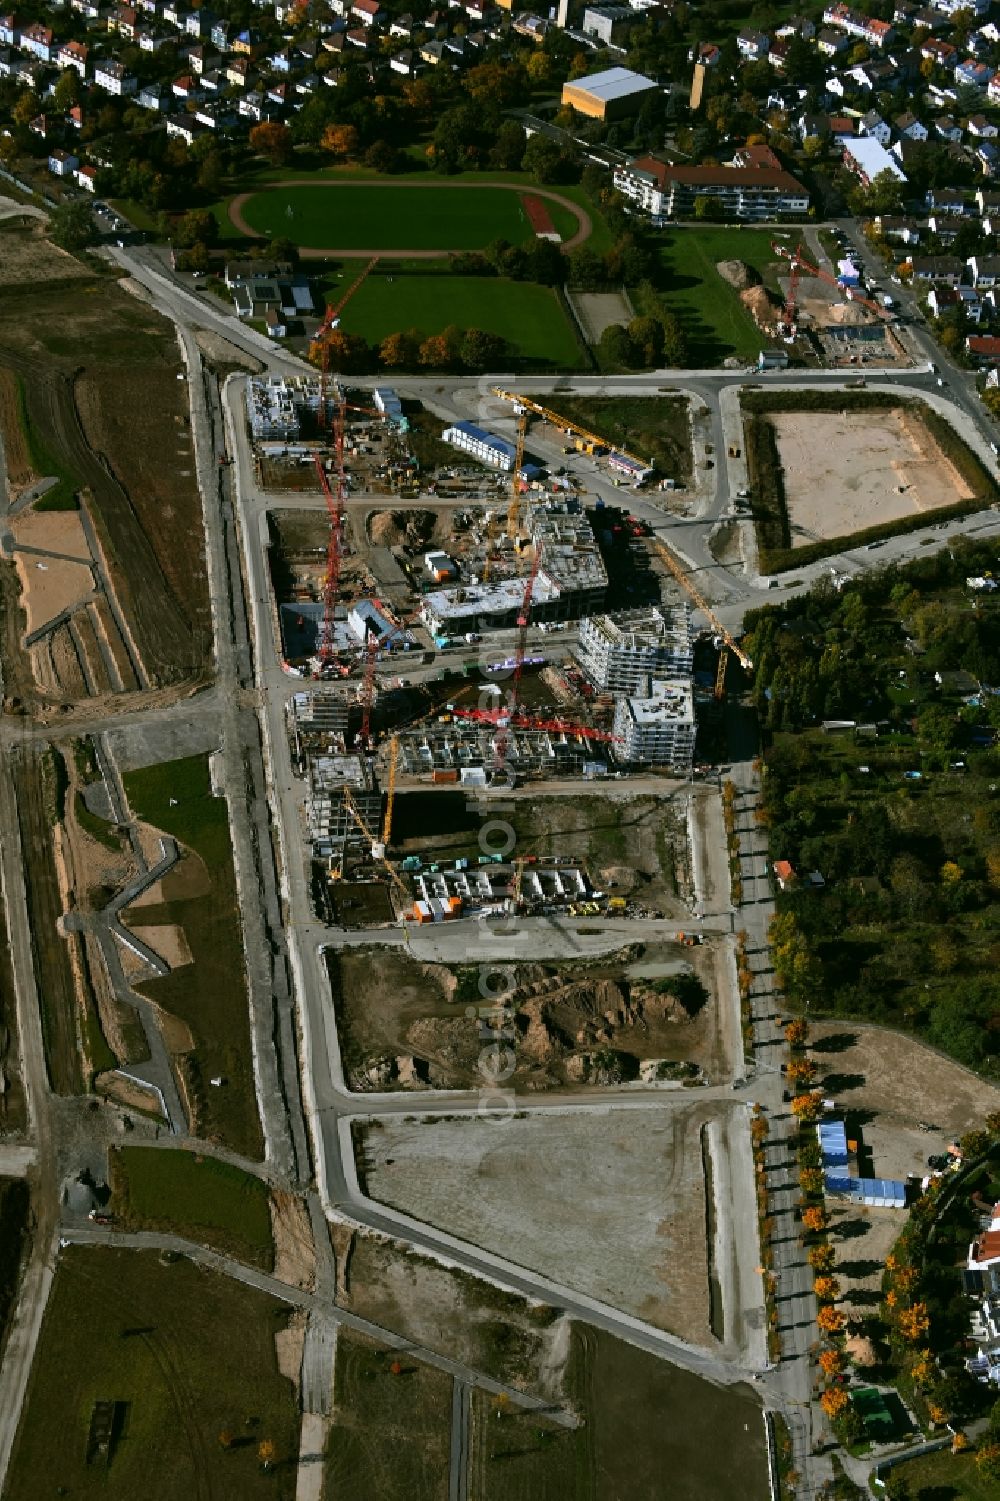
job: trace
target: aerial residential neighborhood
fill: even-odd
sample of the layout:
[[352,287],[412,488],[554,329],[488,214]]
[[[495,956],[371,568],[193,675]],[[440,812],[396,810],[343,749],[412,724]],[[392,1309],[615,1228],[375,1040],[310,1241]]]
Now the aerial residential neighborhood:
[[986,1501],[1000,1494],[1000,15],[992,0],[882,0],[776,7],[745,0],[445,4],[352,0],[24,0],[0,26],[0,1498],[127,1498],[682,1501]]

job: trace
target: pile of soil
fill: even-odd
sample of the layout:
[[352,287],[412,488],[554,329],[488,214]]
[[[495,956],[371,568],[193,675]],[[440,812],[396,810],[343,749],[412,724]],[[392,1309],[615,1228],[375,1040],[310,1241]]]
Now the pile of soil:
[[722,279],[739,292],[759,285],[760,279],[755,270],[739,260],[725,260],[717,263],[716,268]]
[[763,286],[755,286],[740,292],[740,300],[750,313],[754,320],[761,329],[769,329],[773,322],[773,307],[770,295]]
[[426,545],[432,536],[436,521],[435,513],[428,510],[409,511],[395,510],[375,513],[371,518],[370,527],[371,540],[377,545],[390,547],[404,545],[415,548]]

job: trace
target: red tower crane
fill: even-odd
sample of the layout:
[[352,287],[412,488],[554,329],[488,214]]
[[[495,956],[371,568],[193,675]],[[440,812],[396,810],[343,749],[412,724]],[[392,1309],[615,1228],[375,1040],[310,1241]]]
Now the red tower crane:
[[494,725],[506,730],[519,729],[565,734],[605,743],[618,742],[623,738],[609,732],[559,719],[549,719],[538,717],[521,708],[507,706],[494,709],[473,709],[452,705],[448,708],[454,717]]
[[[530,619],[534,586],[538,575],[543,550],[542,543],[536,543],[532,564],[527,576],[517,619],[518,633],[511,686],[509,691],[507,709],[509,713],[516,713],[527,642],[527,632]],[[495,764],[497,768],[502,767],[506,759],[508,725],[499,720],[500,733],[495,743]]]
[[336,653],[335,626],[335,613],[340,593],[340,577],[343,541],[344,499],[343,442],[343,423],[338,421],[335,425],[335,446],[337,477],[336,494],[332,491],[323,464],[322,458],[318,453],[313,456],[330,519],[323,593],[323,618],[319,642],[318,653],[321,669],[327,667]]
[[779,242],[772,242],[771,249],[776,255],[790,262],[790,274],[788,294],[782,317],[782,324],[789,334],[794,334],[799,280],[803,272],[824,282],[840,291],[848,301],[859,303],[883,319],[890,320],[894,316],[891,312],[872,300],[865,297],[850,287],[846,287],[828,272],[806,261],[802,243],[793,250]]
[[372,258],[339,299],[335,303],[327,305],[323,319],[310,347],[310,357],[315,361],[318,356],[321,371],[320,378],[319,424],[322,429],[326,424],[326,406],[329,369],[329,334],[336,329],[346,307],[377,264],[379,257]]

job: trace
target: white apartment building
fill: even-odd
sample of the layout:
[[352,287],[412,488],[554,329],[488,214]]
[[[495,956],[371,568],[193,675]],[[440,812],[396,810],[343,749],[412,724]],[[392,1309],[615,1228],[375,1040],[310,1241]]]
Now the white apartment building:
[[575,655],[583,671],[598,691],[631,694],[642,691],[649,677],[672,678],[690,675],[693,667],[693,655],[690,611],[686,605],[667,610],[660,608],[633,611],[613,617],[609,615],[588,616],[581,619]]
[[689,771],[693,761],[695,738],[695,717],[691,680],[646,678],[644,694],[619,698],[616,703],[613,730],[616,740],[614,751],[617,758],[623,762],[668,766],[683,773]]

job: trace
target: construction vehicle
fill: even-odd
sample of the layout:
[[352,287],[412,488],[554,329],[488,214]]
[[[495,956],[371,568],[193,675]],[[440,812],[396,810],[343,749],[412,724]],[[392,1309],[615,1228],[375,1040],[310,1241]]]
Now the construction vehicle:
[[492,394],[524,411],[533,413],[573,438],[577,451],[593,454],[614,452],[644,468],[653,467],[648,460],[630,452],[619,444],[610,442],[604,437],[587,430],[573,420],[559,414],[520,394],[507,391],[499,387],[491,387]]
[[806,260],[801,243],[794,250],[778,241],[772,243],[771,248],[776,255],[790,262],[789,288],[781,320],[778,325],[778,333],[788,341],[794,340],[797,332],[797,301],[799,281],[802,273],[820,280],[836,289],[849,301],[859,303],[885,321],[894,321],[894,313],[883,305],[867,298],[853,288],[842,284],[836,277]]
[[695,606],[706,616],[714,632],[721,637],[725,645],[737,658],[745,669],[749,671],[753,669],[753,662],[741,648],[694,585],[684,567],[674,553],[660,539],[654,539],[653,546],[664,562],[671,574],[689,596]]

